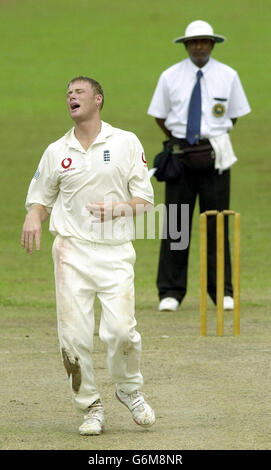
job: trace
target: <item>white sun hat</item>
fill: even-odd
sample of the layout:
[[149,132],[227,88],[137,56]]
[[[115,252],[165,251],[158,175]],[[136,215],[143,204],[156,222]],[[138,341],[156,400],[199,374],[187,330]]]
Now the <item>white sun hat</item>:
[[174,43],[183,43],[191,39],[198,38],[208,38],[212,39],[216,42],[219,43],[224,42],[226,38],[222,36],[214,34],[214,32],[212,26],[208,23],[204,21],[199,20],[195,20],[197,21],[194,21],[188,25],[185,31],[185,36],[179,37],[173,40]]

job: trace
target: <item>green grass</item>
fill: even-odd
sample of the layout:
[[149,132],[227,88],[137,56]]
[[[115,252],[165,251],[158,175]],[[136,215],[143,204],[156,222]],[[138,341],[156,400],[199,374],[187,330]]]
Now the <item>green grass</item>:
[[[1,292],[1,300],[22,297],[40,292],[46,296],[46,279],[49,297],[52,288],[50,248],[52,240],[44,228],[42,252],[29,259],[19,248],[20,231],[24,216],[24,201],[29,183],[43,151],[49,143],[63,135],[72,125],[65,106],[65,87],[70,78],[82,73],[93,76],[102,82],[105,90],[105,106],[102,118],[114,125],[133,130],[143,142],[150,167],[154,156],[160,149],[163,136],[146,111],[159,75],[164,68],[186,57],[184,48],[171,42],[173,38],[181,34],[188,22],[195,18],[195,3],[170,1],[167,9],[162,1],[128,3],[122,0],[114,1],[70,1],[64,0],[37,2],[27,0],[23,2],[13,1],[1,4],[3,58],[0,82],[2,93],[0,115],[2,119],[1,138],[3,153],[0,179],[2,199],[1,220],[1,258],[5,274]],[[242,284],[244,294],[253,291],[260,295],[268,290],[270,216],[268,212],[270,193],[270,150],[268,118],[270,105],[268,90],[270,65],[266,59],[269,47],[267,23],[270,18],[268,2],[246,2],[246,15],[241,14],[243,2],[229,2],[226,9],[224,4],[209,0],[203,4],[196,2],[196,17],[205,19],[213,24],[215,31],[226,36],[227,43],[215,47],[214,56],[237,68],[252,107],[252,113],[240,120],[232,135],[233,144],[239,160],[232,172],[232,208],[242,213]],[[153,291],[159,244],[157,240],[135,242],[138,253],[139,284]],[[190,269],[191,289],[195,291],[194,279],[198,270],[198,220],[195,212]],[[153,180],[156,203],[163,202],[164,185]],[[32,280],[41,277],[41,283],[33,289]],[[142,259],[143,266],[148,265],[149,269],[140,268]],[[25,280],[23,284],[18,282],[18,278]]]
[[[1,170],[0,174],[1,208],[1,237],[0,248],[1,270],[0,286],[1,330],[5,332],[7,343],[16,344],[16,330],[21,326],[26,336],[28,325],[35,334],[33,349],[25,336],[18,344],[27,349],[28,359],[40,342],[45,349],[47,337],[43,336],[43,327],[53,336],[55,325],[53,268],[51,254],[52,237],[46,223],[43,229],[41,252],[27,256],[20,247],[21,229],[25,215],[24,203],[28,186],[43,152],[47,145],[64,134],[73,125],[66,110],[65,97],[66,85],[72,77],[83,74],[94,77],[102,83],[105,91],[105,106],[101,117],[115,126],[134,131],[143,143],[150,168],[154,156],[160,149],[163,135],[146,112],[160,73],[167,67],[186,57],[184,46],[172,44],[172,39],[183,34],[186,24],[195,19],[205,19],[213,25],[214,31],[227,37],[227,43],[215,46],[213,56],[238,70],[253,112],[240,120],[231,135],[238,162],[232,170],[231,209],[241,212],[242,234],[242,320],[248,343],[257,344],[270,329],[269,323],[271,294],[270,289],[270,195],[271,146],[269,125],[271,105],[270,94],[270,0],[253,1],[229,0],[223,3],[212,0],[190,2],[155,0],[131,2],[124,0],[47,0],[40,2],[33,0],[0,1],[1,29],[1,104],[0,108]],[[159,337],[169,328],[171,334],[185,333],[185,343],[197,342],[198,330],[199,258],[199,227],[196,207],[193,226],[189,270],[189,288],[180,317],[170,316],[168,321],[157,318],[156,310],[157,298],[155,283],[160,240],[136,240],[137,261],[136,268],[136,298],[139,322],[148,339],[149,328],[153,327]],[[164,201],[164,185],[153,180],[156,204]],[[58,345],[54,336],[50,344],[51,352]],[[27,447],[16,434],[17,447]],[[158,345],[165,356],[170,348]],[[173,343],[173,352],[178,355],[178,344]],[[9,432],[11,446],[15,435]],[[151,373],[151,366],[147,361],[146,370]],[[244,349],[246,337],[241,339]],[[207,342],[212,351],[213,342]],[[112,445],[118,445],[116,436]],[[39,434],[41,442],[47,440]],[[13,366],[18,358],[15,354]],[[33,361],[39,361],[34,354]],[[166,426],[162,431],[168,433]]]

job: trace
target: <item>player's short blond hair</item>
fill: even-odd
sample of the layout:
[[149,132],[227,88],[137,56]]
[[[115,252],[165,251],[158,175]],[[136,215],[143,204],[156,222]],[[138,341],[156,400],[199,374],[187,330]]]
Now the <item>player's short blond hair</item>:
[[78,81],[85,81],[89,83],[92,87],[94,91],[95,95],[99,93],[102,97],[102,102],[100,106],[100,109],[102,109],[104,104],[104,92],[102,87],[101,84],[94,79],[87,76],[79,76],[70,80],[68,84],[68,89],[70,85],[71,84]]

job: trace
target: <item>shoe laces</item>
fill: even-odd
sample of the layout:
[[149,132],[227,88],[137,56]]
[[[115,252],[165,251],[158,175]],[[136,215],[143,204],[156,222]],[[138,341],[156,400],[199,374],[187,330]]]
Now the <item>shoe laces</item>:
[[138,390],[130,394],[128,394],[124,392],[122,392],[125,396],[130,402],[131,406],[133,410],[137,409],[139,411],[143,411],[145,402],[144,397],[142,392],[139,392]]

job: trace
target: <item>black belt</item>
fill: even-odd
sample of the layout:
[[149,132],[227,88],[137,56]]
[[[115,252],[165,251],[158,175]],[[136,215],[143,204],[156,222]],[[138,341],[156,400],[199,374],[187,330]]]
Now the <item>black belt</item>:
[[182,138],[178,138],[173,136],[170,140],[172,143],[173,144],[179,143],[182,148],[191,147],[197,147],[201,145],[203,145],[210,144],[210,143],[209,139],[201,139],[197,141],[194,145],[191,145],[187,140]]

